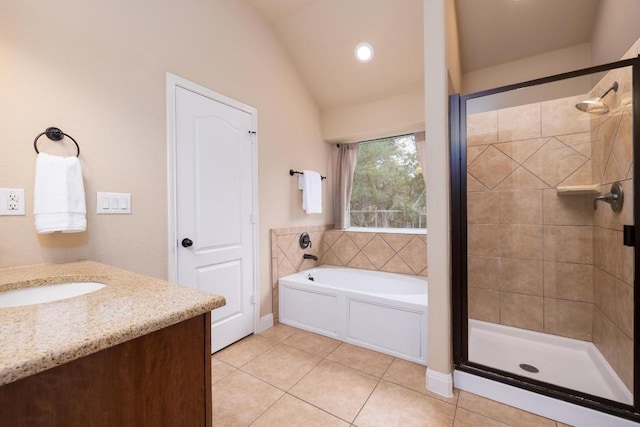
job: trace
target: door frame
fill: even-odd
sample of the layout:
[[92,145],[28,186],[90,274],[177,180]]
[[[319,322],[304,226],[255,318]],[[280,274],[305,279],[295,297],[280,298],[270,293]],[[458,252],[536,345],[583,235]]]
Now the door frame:
[[180,87],[251,115],[251,136],[252,172],[253,176],[252,183],[252,229],[251,234],[253,242],[252,255],[252,284],[254,297],[253,302],[253,332],[257,331],[260,319],[260,304],[258,280],[259,275],[258,248],[258,160],[257,137],[257,109],[216,92],[198,84],[168,72],[166,76],[167,140],[167,172],[168,206],[168,280],[177,284],[178,274],[178,259],[177,252],[178,246],[177,223],[177,197],[176,193],[177,179],[177,170],[176,159],[177,145],[175,124],[176,112],[176,88]]

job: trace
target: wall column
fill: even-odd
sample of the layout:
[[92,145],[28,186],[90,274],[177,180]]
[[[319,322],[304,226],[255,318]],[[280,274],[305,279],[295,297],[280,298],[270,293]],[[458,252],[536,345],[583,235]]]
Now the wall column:
[[425,138],[427,158],[426,174],[427,178],[428,257],[429,273],[428,281],[429,321],[427,387],[430,391],[446,396],[452,396],[453,387],[452,374],[451,298],[450,251],[450,198],[448,128],[448,81],[446,57],[446,0],[424,0],[424,47],[425,69]]

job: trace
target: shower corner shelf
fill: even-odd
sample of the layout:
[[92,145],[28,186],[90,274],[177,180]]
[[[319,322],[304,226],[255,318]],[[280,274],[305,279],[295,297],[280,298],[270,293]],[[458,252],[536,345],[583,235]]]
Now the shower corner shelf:
[[590,185],[584,185],[562,186],[558,186],[556,189],[558,196],[569,196],[592,195],[599,195],[600,191],[600,184],[592,184]]

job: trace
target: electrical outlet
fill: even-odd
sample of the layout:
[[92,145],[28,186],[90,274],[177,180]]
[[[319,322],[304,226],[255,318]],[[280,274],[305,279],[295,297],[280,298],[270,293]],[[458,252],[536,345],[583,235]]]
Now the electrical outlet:
[[24,189],[6,188],[0,188],[0,215],[25,215],[25,202]]

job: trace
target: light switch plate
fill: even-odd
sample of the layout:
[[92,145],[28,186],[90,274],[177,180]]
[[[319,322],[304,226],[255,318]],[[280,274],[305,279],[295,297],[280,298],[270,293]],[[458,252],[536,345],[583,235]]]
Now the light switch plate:
[[0,216],[5,216],[9,215],[14,216],[25,216],[25,194],[24,189],[6,188],[0,188]]
[[97,192],[97,214],[131,214],[131,193],[121,193],[101,192]]

